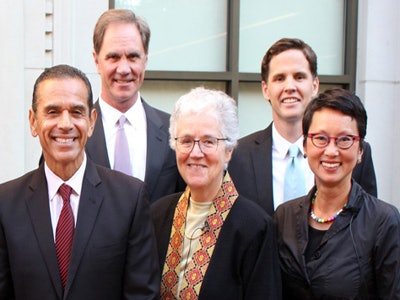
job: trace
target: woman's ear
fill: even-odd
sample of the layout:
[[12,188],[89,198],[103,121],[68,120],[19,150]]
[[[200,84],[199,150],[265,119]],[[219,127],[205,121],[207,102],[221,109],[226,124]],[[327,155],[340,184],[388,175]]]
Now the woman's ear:
[[362,158],[363,152],[362,145],[360,150],[359,148],[357,163],[360,164],[362,162]]

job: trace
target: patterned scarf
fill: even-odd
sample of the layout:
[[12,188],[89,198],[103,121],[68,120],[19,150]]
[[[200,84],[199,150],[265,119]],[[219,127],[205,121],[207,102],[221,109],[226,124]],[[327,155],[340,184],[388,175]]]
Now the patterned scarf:
[[[231,208],[238,196],[236,189],[227,171],[220,189],[210,208],[207,219],[210,229],[200,236],[198,245],[186,270],[182,281],[180,295],[180,299],[198,299],[201,286],[216,244],[221,229],[225,220],[229,213]],[[163,270],[161,286],[161,299],[166,300],[171,300],[176,299],[180,270],[180,264],[182,256],[185,226],[190,193],[190,189],[188,187],[180,198],[175,210],[173,223],[170,236],[170,241]]]

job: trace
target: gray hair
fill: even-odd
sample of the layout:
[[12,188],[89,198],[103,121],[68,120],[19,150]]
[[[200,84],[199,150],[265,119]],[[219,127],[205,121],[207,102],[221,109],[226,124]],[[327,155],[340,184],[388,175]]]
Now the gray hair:
[[222,91],[212,90],[202,87],[198,87],[193,89],[188,93],[180,97],[176,103],[175,102],[174,110],[171,115],[169,132],[170,134],[170,147],[175,150],[175,139],[177,132],[177,123],[182,116],[190,113],[201,114],[206,112],[214,114],[219,123],[221,132],[224,137],[227,138],[226,145],[226,149],[229,150],[233,149],[237,145],[237,141],[239,134],[239,127],[237,106],[235,100]]

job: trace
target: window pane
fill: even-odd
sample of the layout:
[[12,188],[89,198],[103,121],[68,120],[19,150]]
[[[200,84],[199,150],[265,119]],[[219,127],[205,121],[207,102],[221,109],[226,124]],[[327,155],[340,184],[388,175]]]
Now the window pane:
[[155,107],[166,112],[171,113],[173,109],[175,103],[179,97],[189,92],[193,88],[200,86],[211,89],[220,90],[225,91],[225,83],[221,82],[203,82],[189,81],[185,82],[179,81],[168,81],[148,80],[144,80],[143,86],[140,91],[141,95],[146,102]]
[[300,1],[288,0],[281,0],[279,1],[269,0],[240,1],[240,37],[239,66],[240,72],[259,72],[262,58],[269,47],[276,41],[284,37],[294,37],[302,39],[313,48],[317,55],[318,59],[318,73],[326,75],[342,75],[344,71],[344,31],[345,23],[344,0],[304,0]]
[[162,1],[146,0],[115,0],[115,8],[127,8],[131,9],[139,16],[146,20],[150,26],[151,32],[149,55],[149,59],[147,70],[192,71],[225,71],[226,67],[227,23],[227,0],[166,0]]
[[242,83],[239,88],[240,92],[239,91],[238,107],[239,121],[240,137],[244,136],[259,130],[265,129],[269,124],[272,120],[272,114],[271,107],[268,101],[264,99],[261,88],[261,83]]

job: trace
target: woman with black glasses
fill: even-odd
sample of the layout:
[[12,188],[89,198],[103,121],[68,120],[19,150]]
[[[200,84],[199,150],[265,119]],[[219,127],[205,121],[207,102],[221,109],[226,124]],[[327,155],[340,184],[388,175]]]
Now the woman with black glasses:
[[235,101],[223,92],[210,90],[203,88],[196,88],[181,97],[175,105],[170,124],[170,145],[176,152],[176,158],[179,172],[187,185],[185,192],[164,197],[151,205],[162,273],[161,284],[161,299],[217,299],[221,300],[242,299],[255,300],[260,299],[281,299],[281,282],[273,220],[255,203],[239,195],[227,171],[227,167],[238,138],[238,115]]
[[306,109],[303,118],[304,152],[307,156],[309,165],[315,176],[315,185],[306,196],[284,203],[277,208],[274,217],[277,227],[280,262],[283,281],[283,299],[400,299],[400,217],[397,208],[368,194],[351,178],[353,169],[362,159],[362,144],[366,135],[367,115],[362,103],[357,96],[343,89],[330,89],[321,94],[311,102]]

